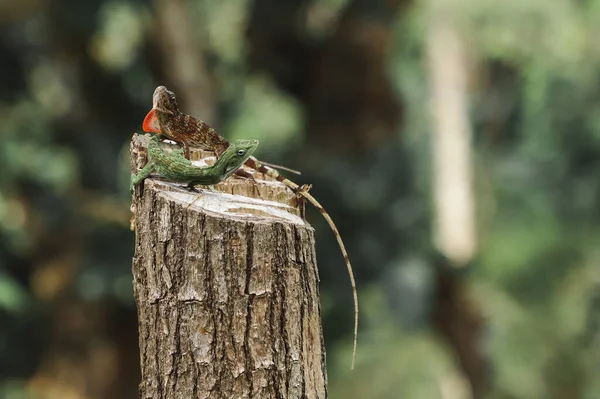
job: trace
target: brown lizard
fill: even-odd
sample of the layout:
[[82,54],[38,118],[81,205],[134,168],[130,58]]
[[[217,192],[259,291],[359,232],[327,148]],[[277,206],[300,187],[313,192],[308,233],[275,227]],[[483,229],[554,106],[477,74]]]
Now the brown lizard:
[[[158,86],[155,90],[153,96],[153,107],[145,118],[142,126],[144,131],[160,134],[170,139],[183,143],[185,157],[189,159],[189,146],[215,152],[218,158],[231,144],[210,126],[204,122],[180,111],[174,94],[164,86]],[[308,193],[310,186],[305,185],[301,186],[283,177],[276,170],[266,166],[251,156],[244,164],[249,167],[275,179],[305,198],[319,210],[331,228],[337,240],[345,260],[353,292],[354,306],[354,338],[352,362],[352,370],[354,367],[357,343],[358,323],[358,297],[352,267],[345,247],[338,230],[330,216],[316,199]]]

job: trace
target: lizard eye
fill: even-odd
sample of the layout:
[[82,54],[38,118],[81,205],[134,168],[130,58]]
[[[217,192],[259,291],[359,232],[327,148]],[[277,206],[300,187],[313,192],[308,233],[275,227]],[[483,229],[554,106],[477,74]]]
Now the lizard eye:
[[246,152],[245,150],[241,149],[239,151],[238,149],[237,155],[239,156],[243,156]]

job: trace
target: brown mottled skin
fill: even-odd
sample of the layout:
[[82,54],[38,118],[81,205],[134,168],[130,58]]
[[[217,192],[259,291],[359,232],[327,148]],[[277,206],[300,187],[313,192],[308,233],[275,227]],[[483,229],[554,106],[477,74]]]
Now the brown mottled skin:
[[155,91],[153,97],[153,108],[156,112],[156,116],[160,126],[161,134],[175,141],[183,143],[184,147],[184,156],[189,159],[189,146],[205,150],[214,151],[218,158],[229,146],[229,142],[217,133],[214,129],[204,122],[186,114],[180,113],[174,93],[169,91],[163,86],[159,86]]
[[[229,142],[206,123],[189,115],[184,114],[179,110],[174,93],[170,91],[164,86],[158,86],[155,90],[153,96],[153,108],[146,117],[143,124],[144,131],[158,133],[170,139],[183,143],[185,156],[189,159],[189,147],[196,147],[205,150],[214,151],[218,157],[228,148]],[[314,197],[308,193],[310,186],[305,185],[301,186],[281,176],[277,171],[262,164],[254,157],[250,157],[245,163],[245,165],[281,182],[298,194],[304,197],[320,211],[334,233],[345,260],[353,292],[355,318],[354,323],[354,341],[352,363],[352,370],[354,367],[357,343],[358,321],[358,299],[354,276],[348,255],[338,230],[334,223],[326,211]]]

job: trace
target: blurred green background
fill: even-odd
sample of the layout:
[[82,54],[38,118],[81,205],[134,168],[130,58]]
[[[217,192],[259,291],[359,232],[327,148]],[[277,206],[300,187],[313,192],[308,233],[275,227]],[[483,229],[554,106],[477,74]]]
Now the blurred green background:
[[600,8],[600,0],[219,0],[53,0],[4,0],[0,10],[0,399],[135,398],[139,381],[136,313],[132,291],[131,264],[134,234],[129,231],[129,141],[150,108],[153,89],[162,83],[177,94],[181,109],[212,124],[228,138],[259,138],[258,158],[301,170],[304,174],[294,180],[313,183],[313,192],[337,223],[356,271],[361,308],[357,368],[350,372],[352,309],[350,286],[336,241],[317,211],[307,207],[309,221],[316,229],[330,398],[532,398],[600,398]]

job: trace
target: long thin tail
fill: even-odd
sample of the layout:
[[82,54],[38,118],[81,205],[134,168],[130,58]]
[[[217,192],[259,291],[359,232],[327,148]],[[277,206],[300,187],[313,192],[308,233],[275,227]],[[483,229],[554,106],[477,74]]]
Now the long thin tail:
[[[344,244],[337,228],[332,219],[318,201],[310,194],[307,191],[300,188],[297,192],[304,197],[320,211],[332,230],[335,236],[344,257],[353,292],[354,308],[354,338],[353,349],[352,364],[351,368],[354,369],[357,345],[358,321],[358,302],[357,291],[352,267]],[[282,182],[290,187],[290,184],[286,184],[286,181],[293,184],[294,186],[298,187],[298,185],[286,179]]]
[[342,253],[345,261],[353,292],[354,308],[354,337],[352,363],[351,369],[354,369],[357,345],[358,323],[358,312],[359,312],[357,291],[352,267],[346,249],[339,232],[335,224],[329,215],[318,201],[310,194],[304,186],[301,187],[297,184],[281,176],[276,170],[266,167],[253,157],[252,157],[244,164],[260,172],[281,182],[293,190],[307,199],[312,205],[316,207],[323,216],[329,225],[335,236]]

